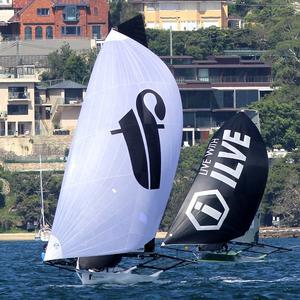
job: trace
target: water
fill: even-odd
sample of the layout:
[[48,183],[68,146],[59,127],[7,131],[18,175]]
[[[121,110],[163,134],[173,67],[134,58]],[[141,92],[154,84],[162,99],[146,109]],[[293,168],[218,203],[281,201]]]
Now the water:
[[0,242],[0,299],[123,299],[143,299],[147,300],[166,299],[253,299],[257,300],[274,299],[300,299],[300,239],[267,239],[263,241],[279,246],[291,247],[294,251],[273,255],[262,262],[234,263],[200,263],[196,265],[191,265],[169,271],[161,275],[158,281],[151,283],[140,283],[133,285],[112,285],[82,286],[76,274],[41,264],[40,255],[42,247],[40,242],[34,241],[12,242]]

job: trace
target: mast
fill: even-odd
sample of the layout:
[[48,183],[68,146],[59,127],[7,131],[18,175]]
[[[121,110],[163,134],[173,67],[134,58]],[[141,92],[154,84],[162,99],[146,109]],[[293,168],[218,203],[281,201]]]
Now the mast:
[[42,164],[41,155],[39,156],[40,168],[39,172],[40,174],[40,190],[41,206],[41,216],[42,224],[41,228],[44,228],[45,226],[45,221],[44,210],[44,206],[43,189],[42,172]]

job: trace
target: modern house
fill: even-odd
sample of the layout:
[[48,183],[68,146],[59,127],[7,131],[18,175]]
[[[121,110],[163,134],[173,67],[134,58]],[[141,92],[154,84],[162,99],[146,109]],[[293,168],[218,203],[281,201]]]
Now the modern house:
[[147,28],[171,30],[175,31],[194,30],[201,28],[206,28],[213,26],[220,28],[226,28],[228,21],[228,6],[227,1],[205,1],[195,0],[191,1],[179,0],[130,0],[130,3],[135,4],[138,8],[144,14],[145,22]]
[[35,104],[37,113],[36,114],[37,133],[42,134],[68,134],[73,132],[76,126],[84,96],[86,92],[86,86],[74,82],[69,80],[67,80],[48,87],[40,86],[36,88],[36,99]]
[[34,40],[61,39],[72,38],[70,39],[95,38],[100,39],[106,36],[108,32],[108,2],[105,0],[15,0],[12,4],[15,13],[7,22],[8,30],[5,31],[13,35],[18,35],[20,40]]
[[225,56],[209,57],[208,60],[201,61],[193,60],[193,57],[189,56],[175,57],[166,56],[162,58],[167,64],[174,76],[178,84],[182,99],[184,118],[184,141],[192,145],[208,138],[208,136],[214,128],[218,128],[222,123],[228,119],[238,110],[245,108],[250,104],[261,99],[272,91],[271,66],[260,61],[252,60],[242,60],[237,56]]
[[39,81],[35,75],[30,72],[28,74],[24,68],[25,72],[18,72],[17,79],[10,75],[0,76],[0,136],[18,136],[35,135],[35,86]]

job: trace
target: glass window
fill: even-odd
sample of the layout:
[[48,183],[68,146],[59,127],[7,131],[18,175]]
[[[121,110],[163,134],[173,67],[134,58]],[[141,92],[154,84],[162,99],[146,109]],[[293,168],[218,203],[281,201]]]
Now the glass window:
[[49,8],[37,8],[37,15],[40,16],[49,16],[50,14],[50,12]]
[[98,8],[96,7],[94,7],[94,15],[98,16],[96,15],[98,15]]
[[192,68],[177,68],[179,69],[174,69],[174,76],[176,80],[196,80],[196,69]]
[[32,28],[30,26],[26,26],[25,29],[25,40],[31,40],[32,38]]
[[184,112],[183,115],[183,127],[190,127],[194,128],[195,126],[195,113],[193,112]]
[[234,94],[233,90],[226,91],[218,90],[213,90],[212,93],[212,108],[216,109],[223,108],[233,108],[234,106]]
[[64,21],[78,21],[79,19],[79,11],[76,6],[70,5],[71,6],[66,6],[63,11],[63,17]]
[[8,115],[28,115],[28,105],[8,105]]
[[260,99],[261,99],[266,96],[270,94],[272,91],[268,90],[269,91],[262,91],[258,92],[260,93]]
[[210,91],[180,91],[181,95],[183,108],[186,109],[208,108],[209,110],[210,106],[210,100],[212,96]]
[[199,69],[198,71],[198,75],[199,81],[204,82],[209,82],[209,74],[208,69]]
[[27,87],[9,87],[8,90],[8,98],[11,99],[27,99],[29,96],[27,92]]
[[101,37],[101,29],[100,25],[96,25],[92,26],[92,38],[96,39],[100,39]]
[[82,102],[82,89],[65,89],[65,104],[73,104]]
[[79,37],[80,33],[80,26],[63,26],[62,25],[61,30],[62,35],[78,35]]
[[35,39],[42,39],[42,27],[38,26],[35,28]]
[[46,29],[46,39],[53,39],[53,27],[51,26],[47,26]]
[[236,107],[239,108],[246,107],[253,102],[258,101],[258,90],[237,90],[236,93]]
[[211,112],[196,112],[196,128],[202,128],[200,127],[210,128],[211,126]]

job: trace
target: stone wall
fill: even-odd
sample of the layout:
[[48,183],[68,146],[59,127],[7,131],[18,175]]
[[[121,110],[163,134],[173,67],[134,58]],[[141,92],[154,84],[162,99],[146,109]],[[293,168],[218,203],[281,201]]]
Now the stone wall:
[[40,154],[43,158],[59,157],[63,157],[67,148],[69,148],[72,138],[72,136],[68,135],[61,136],[49,136],[7,137],[0,137],[0,160],[13,159],[17,157],[21,158],[25,158],[38,159]]

